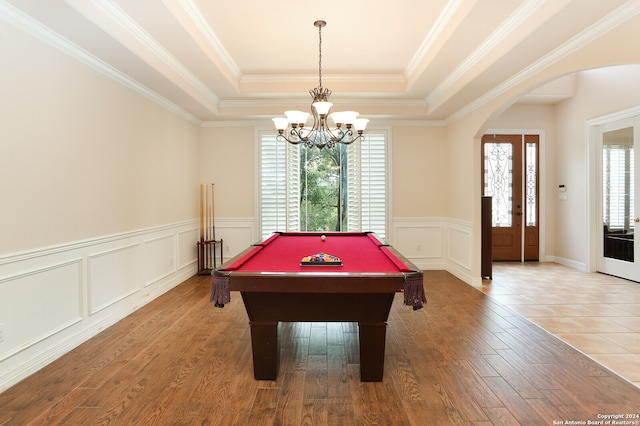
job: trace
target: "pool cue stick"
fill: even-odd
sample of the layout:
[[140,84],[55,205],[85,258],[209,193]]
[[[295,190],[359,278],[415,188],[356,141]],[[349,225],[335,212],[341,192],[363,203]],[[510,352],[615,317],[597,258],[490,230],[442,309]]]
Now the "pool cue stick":
[[216,222],[215,193],[215,189],[213,186],[216,184],[212,182],[211,187],[211,234],[212,232],[211,238],[216,239]]
[[205,185],[205,239],[206,241],[210,240],[209,225],[208,226],[210,212],[209,214],[209,203],[210,203],[209,199],[210,195],[209,194],[208,185]]
[[[212,191],[212,187],[207,186],[207,197],[208,217],[208,221],[207,226],[208,236],[207,240],[210,241],[212,240],[211,230],[212,210],[212,198],[213,196]],[[208,266],[211,267],[213,262],[212,261],[212,250],[209,244],[208,247]]]
[[197,242],[198,250],[198,267],[199,273],[205,268],[204,245],[204,217],[203,190],[204,188],[202,184],[200,184],[199,198],[200,206],[200,239],[198,244]]
[[204,240],[204,199],[203,201],[204,193],[204,186],[202,183],[200,186],[200,239],[202,243]]
[[215,246],[216,242],[215,227],[215,216],[214,199],[215,199],[214,192],[214,182],[211,185],[211,230],[212,234],[211,239],[212,237],[213,244],[211,252],[211,265],[215,265],[216,262],[215,257],[216,250]]
[[213,231],[213,184],[208,186],[209,194],[209,240],[211,243],[209,246],[209,266],[213,269],[213,251],[214,249],[213,244],[215,244],[215,237]]
[[204,191],[204,231],[203,229],[204,234],[204,238],[205,244],[203,245],[204,251],[204,258],[205,268],[209,269],[208,268],[208,246],[207,242],[209,238],[208,237],[208,185],[203,183]]

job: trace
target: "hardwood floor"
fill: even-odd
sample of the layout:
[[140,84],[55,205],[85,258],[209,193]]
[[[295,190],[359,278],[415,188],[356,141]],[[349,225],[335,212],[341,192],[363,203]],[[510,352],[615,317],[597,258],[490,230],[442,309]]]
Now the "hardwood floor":
[[215,309],[208,300],[211,277],[195,276],[0,395],[0,425],[152,425],[433,425],[551,425],[556,422],[604,420],[599,415],[640,413],[640,389],[615,374],[490,297],[443,271],[427,271],[425,287],[429,305],[418,312],[402,305],[401,295],[397,295],[389,320],[384,382],[363,384],[359,379],[357,326],[351,323],[282,323],[280,375],[278,381],[257,381],[253,379],[248,321],[240,295],[232,292],[232,302],[223,309]]

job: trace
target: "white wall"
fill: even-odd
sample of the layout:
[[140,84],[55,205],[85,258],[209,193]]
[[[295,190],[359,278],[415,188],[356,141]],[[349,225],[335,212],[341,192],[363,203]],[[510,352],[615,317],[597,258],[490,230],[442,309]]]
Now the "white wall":
[[199,126],[183,119],[71,57],[37,40],[0,20],[0,54],[2,58],[2,77],[0,81],[0,322],[0,391],[41,367],[192,275],[196,268],[196,241],[198,237],[198,182]]
[[583,72],[578,75],[576,96],[556,106],[556,133],[557,137],[556,162],[557,184],[567,185],[567,200],[558,201],[555,212],[556,230],[556,246],[555,255],[558,261],[574,265],[582,269],[587,268],[589,254],[587,241],[588,237],[588,174],[587,153],[588,139],[586,122],[591,119],[640,106],[640,65],[629,65],[597,69]]
[[[640,51],[631,48],[631,40],[637,38],[640,16],[634,15],[614,28],[600,28],[580,40],[573,40],[558,48],[558,54],[545,57],[516,79],[506,81],[489,93],[483,95],[475,105],[470,105],[465,113],[447,125],[447,137],[449,177],[454,188],[447,200],[447,216],[452,219],[469,220],[471,230],[470,275],[473,284],[481,284],[480,275],[481,237],[480,232],[480,201],[481,197],[480,170],[480,137],[490,126],[492,120],[503,113],[506,107],[522,96],[555,79],[584,70],[601,68],[615,64],[640,64]],[[584,247],[579,247],[571,236],[588,233],[585,220],[579,217],[577,225],[570,218],[571,214],[582,215],[581,209],[587,209],[586,203],[579,203],[566,210],[566,216],[555,215],[556,229],[554,236],[554,253],[547,253],[555,260],[580,268],[586,256]],[[571,161],[571,157],[584,151],[584,143],[576,152],[562,151],[560,142],[553,146],[558,161],[556,179],[580,191],[580,184],[574,185],[573,180],[586,180],[585,169],[580,169],[573,164],[563,171],[571,174],[571,180],[559,173],[564,166],[559,160]],[[560,132],[567,126],[575,127],[576,123],[566,123],[564,117],[558,111],[555,117],[555,139],[564,143],[564,134]],[[572,246],[563,247],[560,243]],[[561,232],[559,227],[566,227]]]
[[463,220],[452,220],[447,217],[447,201],[454,186],[448,180],[448,162],[443,160],[447,155],[446,126],[394,126],[391,133],[392,151],[391,183],[392,215],[390,223],[389,242],[405,256],[422,269],[445,269],[466,280],[470,279],[470,245],[471,223]]

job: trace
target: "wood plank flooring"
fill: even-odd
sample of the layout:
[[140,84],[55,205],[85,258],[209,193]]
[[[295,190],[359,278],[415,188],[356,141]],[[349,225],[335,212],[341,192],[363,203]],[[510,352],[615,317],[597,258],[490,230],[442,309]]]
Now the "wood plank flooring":
[[429,305],[418,312],[402,305],[401,295],[397,295],[389,320],[384,382],[366,384],[359,381],[357,326],[351,323],[282,323],[280,376],[276,382],[253,380],[248,320],[239,293],[232,293],[232,302],[223,309],[214,308],[208,300],[211,277],[195,276],[0,395],[0,425],[430,425],[546,425],[603,420],[597,415],[618,414],[637,415],[640,411],[640,389],[605,368],[491,298],[442,271],[427,271],[425,287]]

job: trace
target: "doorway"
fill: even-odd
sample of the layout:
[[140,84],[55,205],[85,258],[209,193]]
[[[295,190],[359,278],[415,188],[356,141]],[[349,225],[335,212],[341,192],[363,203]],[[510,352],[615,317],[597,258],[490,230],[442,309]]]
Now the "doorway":
[[599,228],[597,242],[597,250],[596,269],[601,272],[635,281],[640,281],[640,265],[638,240],[634,238],[635,228],[640,220],[640,213],[635,201],[639,186],[637,168],[638,155],[636,141],[640,140],[640,116],[634,116],[599,125],[597,131],[597,140],[598,166],[597,171],[598,205],[597,209]]
[[505,134],[487,134],[482,137],[482,195],[492,197],[492,261],[539,261],[539,135]]

